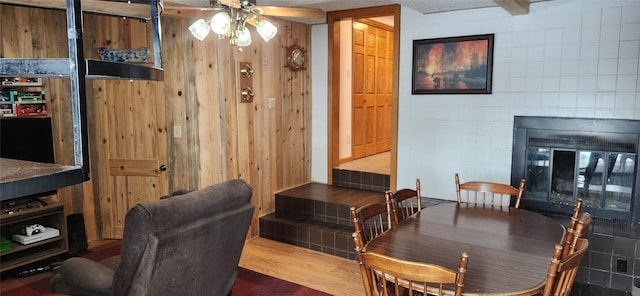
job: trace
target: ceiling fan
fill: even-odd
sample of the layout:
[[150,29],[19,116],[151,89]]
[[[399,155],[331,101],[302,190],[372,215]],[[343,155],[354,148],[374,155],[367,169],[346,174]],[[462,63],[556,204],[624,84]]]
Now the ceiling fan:
[[321,9],[293,7],[259,6],[255,0],[210,0],[210,6],[192,6],[169,2],[164,2],[161,9],[163,15],[191,18],[198,19],[188,27],[194,37],[202,41],[212,31],[221,38],[229,37],[230,43],[235,46],[247,46],[251,44],[251,36],[246,24],[254,26],[259,35],[267,42],[277,34],[277,27],[264,16],[269,16],[293,18],[307,18],[320,19],[324,18],[324,13]]

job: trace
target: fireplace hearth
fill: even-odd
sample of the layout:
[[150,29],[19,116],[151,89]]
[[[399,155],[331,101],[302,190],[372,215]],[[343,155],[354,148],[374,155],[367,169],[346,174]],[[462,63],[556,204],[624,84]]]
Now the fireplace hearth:
[[570,215],[577,199],[582,198],[587,211],[593,215],[595,223],[605,223],[613,226],[629,228],[640,223],[640,166],[638,166],[638,157],[640,142],[640,120],[571,118],[515,116],[514,121],[514,130],[511,183],[517,185],[522,177],[527,181],[521,208],[552,214]]

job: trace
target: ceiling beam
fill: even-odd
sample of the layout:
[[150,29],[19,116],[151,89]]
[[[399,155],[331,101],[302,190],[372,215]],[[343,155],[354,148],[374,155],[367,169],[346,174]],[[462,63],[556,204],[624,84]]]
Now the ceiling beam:
[[[128,17],[142,19],[150,19],[150,11],[149,4],[129,4],[125,2],[112,2],[93,0],[82,0],[81,7],[83,12],[88,12],[108,15]],[[0,4],[7,4],[23,6],[57,9],[66,10],[66,0],[0,0]]]
[[530,0],[493,0],[493,1],[512,15],[525,15],[529,13],[529,7],[531,3]]

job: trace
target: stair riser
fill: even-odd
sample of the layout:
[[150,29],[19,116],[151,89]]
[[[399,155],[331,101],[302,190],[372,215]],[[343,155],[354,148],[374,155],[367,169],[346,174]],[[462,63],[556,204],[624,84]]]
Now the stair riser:
[[312,200],[302,198],[285,196],[278,194],[276,196],[276,216],[281,217],[313,219],[313,220],[347,226],[351,226],[350,211],[350,205],[345,205],[322,201]]
[[332,169],[332,180],[333,186],[337,186],[347,188],[360,189],[380,192],[384,192],[390,188],[390,175],[374,173],[336,169]]
[[260,218],[260,237],[282,242],[340,257],[350,259],[355,259],[354,244],[351,236],[353,229],[342,227],[338,229],[336,227],[316,226],[303,223],[298,224],[288,221],[275,221],[279,219],[269,216]]

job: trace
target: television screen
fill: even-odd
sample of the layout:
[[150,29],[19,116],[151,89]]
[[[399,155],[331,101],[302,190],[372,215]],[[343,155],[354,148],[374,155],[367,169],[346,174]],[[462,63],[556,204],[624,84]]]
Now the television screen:
[[55,163],[52,132],[51,119],[47,117],[5,117],[0,119],[0,157],[30,161],[48,163]]

